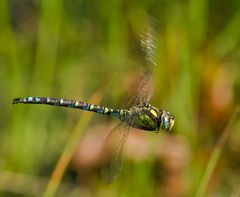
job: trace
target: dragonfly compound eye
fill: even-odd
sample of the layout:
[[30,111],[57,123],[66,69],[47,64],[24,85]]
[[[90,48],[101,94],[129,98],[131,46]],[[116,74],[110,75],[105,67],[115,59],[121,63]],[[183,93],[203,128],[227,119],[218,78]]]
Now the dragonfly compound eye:
[[163,112],[162,117],[162,129],[169,131],[171,131],[172,128],[174,124],[175,120],[174,116],[170,115],[170,113],[168,112]]
[[166,117],[163,117],[163,125],[164,129],[168,130],[169,126],[169,121],[168,117],[164,116]]

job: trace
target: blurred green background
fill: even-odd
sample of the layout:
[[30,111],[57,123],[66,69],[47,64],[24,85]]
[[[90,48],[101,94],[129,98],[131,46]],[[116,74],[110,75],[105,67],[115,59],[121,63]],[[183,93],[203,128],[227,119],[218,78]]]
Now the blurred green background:
[[[240,130],[239,119],[229,123],[229,129],[223,129],[235,112],[240,100],[240,1],[236,0],[209,1],[205,0],[171,1],[164,0],[158,1],[128,1],[44,0],[40,1],[34,0],[0,0],[0,179],[0,196],[159,196],[240,196]],[[131,131],[126,146],[126,157],[123,170],[118,179],[109,185],[103,183],[99,171],[104,153],[101,151],[105,138],[117,122],[111,118],[78,110],[38,105],[11,105],[12,98],[26,96],[47,96],[69,98],[94,102],[106,106],[117,108],[124,107],[131,96],[136,81],[144,70],[137,45],[138,36],[144,28],[146,13],[159,20],[157,60],[158,66],[154,67],[154,92],[151,102],[154,106],[168,110],[175,115],[176,121],[173,135],[162,132],[158,134],[135,130]],[[224,139],[219,143],[220,138]]]

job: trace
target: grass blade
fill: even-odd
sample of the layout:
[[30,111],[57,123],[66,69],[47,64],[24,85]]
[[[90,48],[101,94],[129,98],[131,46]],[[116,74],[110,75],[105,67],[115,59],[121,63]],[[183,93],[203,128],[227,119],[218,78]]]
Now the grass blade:
[[[54,196],[57,190],[65,171],[71,159],[78,144],[78,142],[83,132],[86,128],[94,113],[85,113],[83,117],[82,115],[81,117],[73,130],[73,131],[65,147],[61,156],[60,157],[58,162],[48,183],[47,187],[43,196],[46,197]],[[98,92],[96,92],[91,98],[88,102],[98,104],[103,96]]]
[[233,125],[237,119],[238,114],[239,116],[240,109],[238,106],[237,108],[228,122],[223,131],[215,147],[209,160],[205,170],[199,184],[195,194],[195,197],[203,197],[205,192],[214,170],[217,163],[219,159],[226,141],[227,141],[229,135],[231,131],[231,129]]

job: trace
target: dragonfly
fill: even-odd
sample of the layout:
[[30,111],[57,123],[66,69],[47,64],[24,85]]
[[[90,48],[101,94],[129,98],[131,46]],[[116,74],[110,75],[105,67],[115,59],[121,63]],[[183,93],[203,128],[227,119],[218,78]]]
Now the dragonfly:
[[[152,76],[152,71],[147,70],[139,79],[135,94],[129,102],[130,106],[125,109],[116,109],[104,106],[97,105],[81,101],[69,99],[35,96],[16,98],[13,100],[12,104],[17,104],[21,103],[26,104],[43,104],[84,110],[114,117],[120,120],[120,123],[112,130],[107,138],[105,146],[108,158],[102,167],[102,177],[106,183],[110,183],[118,177],[122,169],[124,145],[127,139],[128,134],[131,127],[139,129],[158,133],[160,130],[164,130],[170,133],[175,122],[175,117],[167,111],[153,106],[149,103],[150,97],[149,83]],[[141,47],[145,53],[146,60],[152,64],[156,64],[154,53],[155,45],[155,39],[152,28],[141,35]]]

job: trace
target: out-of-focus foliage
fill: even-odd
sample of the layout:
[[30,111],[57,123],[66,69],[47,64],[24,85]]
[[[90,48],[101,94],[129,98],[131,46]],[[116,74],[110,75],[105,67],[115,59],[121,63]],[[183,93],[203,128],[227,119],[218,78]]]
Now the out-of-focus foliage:
[[[100,178],[99,171],[104,153],[101,151],[105,138],[116,122],[110,118],[95,114],[88,125],[80,124],[85,131],[81,134],[78,147],[71,161],[57,190],[57,196],[194,196],[199,186],[202,175],[225,125],[240,102],[240,1],[234,0],[230,2],[226,0],[220,1],[195,0],[185,1],[126,1],[46,0],[37,1],[31,0],[0,0],[0,175],[0,188],[2,196],[34,195],[41,196],[46,189],[47,183],[55,181],[50,178],[69,138],[77,127],[78,122],[87,112],[82,113],[76,110],[37,105],[23,105],[11,106],[12,98],[24,96],[47,96],[69,98],[87,101],[98,91],[103,97],[100,104],[116,108],[124,107],[130,97],[137,79],[144,70],[137,39],[144,28],[146,15],[152,15],[159,23],[157,58],[158,66],[154,67],[154,91],[151,104],[168,110],[177,117],[173,135],[162,132],[158,134],[136,130],[132,131],[126,144],[126,158],[123,171],[119,178],[110,185],[105,185]],[[237,119],[233,124],[220,158],[216,164],[206,191],[207,196],[233,196],[240,193],[240,126]]]

